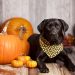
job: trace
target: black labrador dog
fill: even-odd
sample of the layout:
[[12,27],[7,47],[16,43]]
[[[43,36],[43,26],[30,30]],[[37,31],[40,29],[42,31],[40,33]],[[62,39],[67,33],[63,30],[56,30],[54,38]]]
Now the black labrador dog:
[[38,26],[39,27],[37,27],[40,33],[41,34],[35,34],[31,36],[28,40],[30,43],[30,50],[29,54],[33,60],[36,60],[38,64],[37,66],[39,69],[41,73],[48,73],[49,71],[50,70],[46,67],[45,62],[53,63],[51,62],[56,63],[57,61],[61,61],[65,63],[63,64],[69,69],[67,70],[73,71],[75,70],[75,66],[68,57],[66,52],[63,48],[62,42],[63,42],[64,37],[65,33],[68,29],[68,25],[64,20],[60,19],[57,19],[54,18],[50,19],[46,19],[41,22]]

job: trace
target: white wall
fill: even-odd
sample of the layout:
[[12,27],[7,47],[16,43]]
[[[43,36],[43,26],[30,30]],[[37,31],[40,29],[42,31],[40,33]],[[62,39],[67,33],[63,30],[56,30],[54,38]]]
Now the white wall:
[[73,20],[73,24],[75,24],[75,0],[73,0],[72,5],[72,12]]
[[2,4],[2,0],[0,0],[0,23],[1,23],[3,19],[3,15]]
[[75,0],[0,0],[0,16],[1,14],[0,18],[0,22],[2,22],[9,18],[19,16],[19,17],[23,17],[29,20],[32,24],[35,32],[39,32],[37,30],[37,25],[45,18],[61,18],[65,20],[69,25],[69,29],[68,32],[71,33],[72,31],[72,27],[74,23],[75,16],[72,15],[75,13],[75,11],[73,12],[72,8],[74,7],[73,5],[75,1]]
[[69,30],[67,31],[71,33],[72,32],[71,28],[72,30],[72,0],[47,0],[47,18],[53,18],[51,17],[56,18],[54,17],[64,19],[69,25]]
[[3,11],[3,21],[9,18],[14,17],[19,17],[17,16],[22,17],[23,17],[27,19],[29,19],[29,0],[2,0],[2,5],[3,9],[2,7]]

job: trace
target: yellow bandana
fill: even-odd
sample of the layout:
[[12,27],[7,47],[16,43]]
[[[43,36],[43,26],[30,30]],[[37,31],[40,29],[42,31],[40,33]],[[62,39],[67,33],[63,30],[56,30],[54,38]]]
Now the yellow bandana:
[[51,58],[52,58],[58,55],[63,49],[63,44],[55,45],[50,46],[50,43],[45,39],[41,36],[40,35],[39,42],[41,47],[44,52]]

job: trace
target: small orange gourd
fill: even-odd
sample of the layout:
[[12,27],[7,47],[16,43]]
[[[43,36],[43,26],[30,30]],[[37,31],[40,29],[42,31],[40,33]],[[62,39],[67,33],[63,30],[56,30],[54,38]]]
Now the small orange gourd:
[[33,60],[29,60],[31,61],[27,61],[26,66],[29,68],[33,68],[37,67],[37,62]]
[[23,62],[19,60],[13,60],[11,63],[12,66],[16,68],[21,67],[23,66]]
[[16,59],[23,61],[23,64],[26,64],[27,62],[27,61],[31,60],[31,57],[29,56],[18,56],[18,58]]

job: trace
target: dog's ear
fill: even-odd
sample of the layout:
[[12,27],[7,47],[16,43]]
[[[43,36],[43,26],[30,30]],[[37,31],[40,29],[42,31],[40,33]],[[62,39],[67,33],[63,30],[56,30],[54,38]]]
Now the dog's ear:
[[41,33],[43,31],[45,24],[46,26],[46,21],[48,20],[44,19],[37,27],[38,31]]
[[62,19],[58,19],[62,25],[64,32],[66,32],[67,31],[69,27],[67,23],[63,20]]

